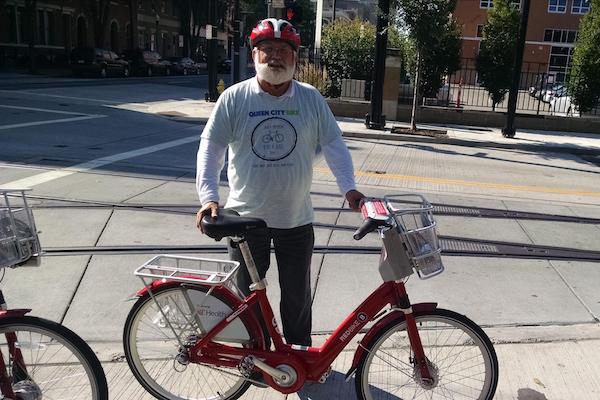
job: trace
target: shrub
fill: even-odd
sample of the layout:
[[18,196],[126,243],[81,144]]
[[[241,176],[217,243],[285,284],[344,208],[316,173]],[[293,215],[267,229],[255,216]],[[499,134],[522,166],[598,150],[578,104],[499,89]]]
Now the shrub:
[[296,80],[307,83],[318,89],[321,94],[325,96],[327,95],[330,89],[331,82],[328,75],[327,71],[323,68],[305,61],[297,66],[296,73]]

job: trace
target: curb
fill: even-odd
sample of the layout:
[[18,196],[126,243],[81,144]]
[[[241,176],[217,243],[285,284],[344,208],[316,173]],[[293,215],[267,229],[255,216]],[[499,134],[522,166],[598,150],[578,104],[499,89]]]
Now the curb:
[[[548,151],[552,152],[573,154],[575,152],[579,155],[600,156],[600,149],[592,149],[574,145],[565,145],[549,143],[541,144],[518,143],[518,142],[507,143],[484,140],[477,140],[462,139],[454,137],[435,137],[420,135],[383,132],[371,132],[343,130],[343,136],[348,138],[373,139],[403,142],[404,141],[423,143],[432,143],[453,145],[467,147],[479,147],[529,151],[533,152]],[[177,122],[204,125],[207,121],[209,117],[194,117],[161,115],[161,116]]]

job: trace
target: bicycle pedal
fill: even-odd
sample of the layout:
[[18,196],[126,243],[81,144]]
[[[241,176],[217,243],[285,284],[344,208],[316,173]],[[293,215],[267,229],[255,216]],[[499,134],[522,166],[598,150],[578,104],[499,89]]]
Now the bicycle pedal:
[[262,374],[258,372],[254,371],[254,366],[255,366],[252,358],[247,356],[242,359],[238,365],[238,369],[242,375],[243,376],[248,379],[250,379],[253,374],[259,374],[262,378]]

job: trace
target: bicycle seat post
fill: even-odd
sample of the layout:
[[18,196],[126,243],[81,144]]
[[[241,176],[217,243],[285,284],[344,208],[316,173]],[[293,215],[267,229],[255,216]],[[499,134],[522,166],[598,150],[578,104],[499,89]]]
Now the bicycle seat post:
[[249,248],[249,246],[245,238],[241,238],[232,238],[238,246],[241,252],[245,262],[252,283],[249,288],[252,291],[260,290],[266,288],[266,280],[261,280],[255,263]]

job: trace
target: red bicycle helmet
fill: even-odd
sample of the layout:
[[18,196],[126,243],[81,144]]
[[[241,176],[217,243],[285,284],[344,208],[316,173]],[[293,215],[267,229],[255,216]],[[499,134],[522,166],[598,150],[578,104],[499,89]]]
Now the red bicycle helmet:
[[250,44],[251,48],[255,47],[259,43],[265,40],[281,40],[285,41],[291,45],[296,52],[300,44],[300,35],[290,22],[283,20],[278,20],[274,18],[269,18],[261,20],[252,31],[250,37]]

